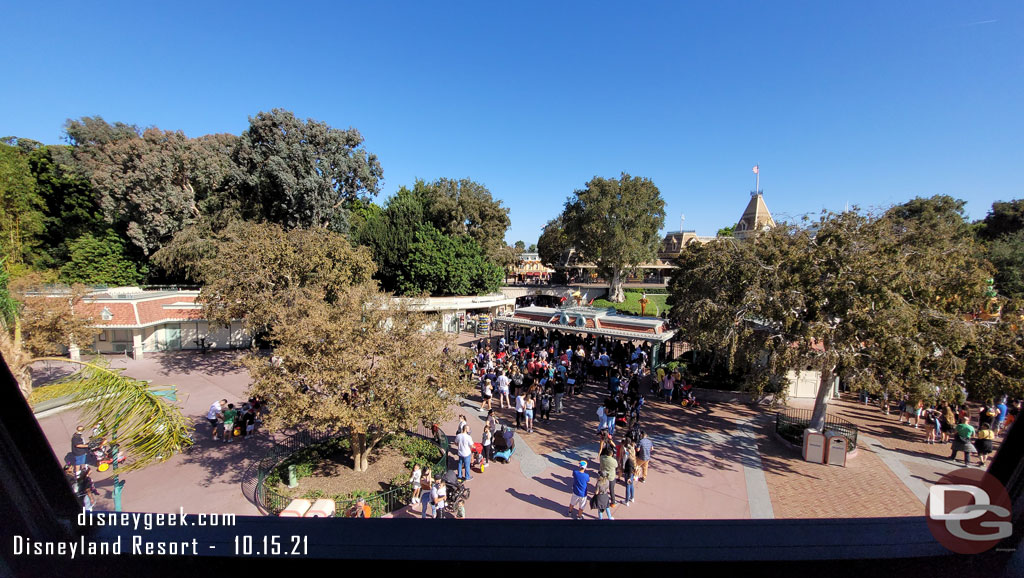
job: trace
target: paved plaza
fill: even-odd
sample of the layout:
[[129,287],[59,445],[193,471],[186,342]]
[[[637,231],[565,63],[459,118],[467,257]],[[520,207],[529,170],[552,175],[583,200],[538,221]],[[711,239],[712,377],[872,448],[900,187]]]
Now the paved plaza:
[[[803,462],[798,451],[775,436],[773,413],[766,408],[744,404],[707,401],[704,408],[687,409],[648,397],[642,424],[654,444],[648,480],[637,484],[634,504],[615,508],[615,519],[717,519],[923,516],[928,486],[959,465],[948,461],[949,445],[926,445],[924,430],[897,424],[897,418],[848,398],[834,402],[829,413],[859,424],[860,446],[844,468]],[[123,506],[126,511],[235,513],[242,515],[260,514],[251,500],[251,466],[274,445],[274,437],[266,433],[227,444],[211,440],[205,414],[211,402],[224,398],[235,403],[244,399],[249,375],[235,363],[239,353],[201,353],[185,351],[147,355],[145,360],[114,358],[111,364],[138,378],[179,386],[178,402],[187,418],[197,425],[196,445],[186,453],[124,476]],[[473,492],[466,509],[469,517],[551,519],[566,518],[572,467],[585,458],[593,475],[598,461],[596,408],[603,401],[605,388],[591,384],[584,395],[565,400],[565,413],[552,413],[550,421],[536,419],[534,433],[516,433],[516,452],[509,464],[492,464],[466,484]],[[64,460],[79,415],[75,409],[37,416],[59,462]],[[470,398],[452,409],[467,416],[475,440],[481,435],[485,414],[479,411],[478,400]],[[110,472],[92,472],[99,492],[98,509],[112,509]],[[496,410],[503,425],[515,425],[513,409]],[[453,439],[458,418],[441,425]],[[419,513],[408,508],[394,512],[393,517],[411,517]],[[621,482],[615,486],[620,503],[625,489]],[[587,510],[587,518],[596,518],[596,511]],[[802,400],[790,405],[809,408]]]

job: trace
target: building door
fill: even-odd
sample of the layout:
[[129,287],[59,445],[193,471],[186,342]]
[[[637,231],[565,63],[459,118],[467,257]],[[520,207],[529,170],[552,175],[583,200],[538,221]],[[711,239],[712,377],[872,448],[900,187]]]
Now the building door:
[[181,331],[180,324],[173,324],[165,326],[165,337],[166,349],[174,351],[181,349]]

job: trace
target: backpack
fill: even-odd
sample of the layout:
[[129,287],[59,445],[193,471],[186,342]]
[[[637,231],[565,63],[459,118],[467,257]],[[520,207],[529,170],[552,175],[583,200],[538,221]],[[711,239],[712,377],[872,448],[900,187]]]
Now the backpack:
[[550,407],[550,400],[548,396],[544,396],[541,400],[541,409],[545,411],[547,411]]

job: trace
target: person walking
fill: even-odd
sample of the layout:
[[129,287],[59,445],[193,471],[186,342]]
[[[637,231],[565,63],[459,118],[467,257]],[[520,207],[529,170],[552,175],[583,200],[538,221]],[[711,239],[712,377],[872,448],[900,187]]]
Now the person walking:
[[975,436],[975,444],[978,456],[978,466],[985,467],[988,458],[988,455],[992,453],[993,446],[993,442],[995,438],[995,432],[992,427],[987,422],[980,424]]
[[968,423],[966,417],[960,417],[957,425],[952,447],[952,453],[949,459],[955,462],[958,452],[964,451],[964,462],[965,466],[969,466],[969,458],[972,453],[977,454],[977,450],[971,441],[975,433],[975,429]]
[[234,404],[229,403],[226,410],[222,411],[223,418],[224,442],[229,443],[232,441],[234,426],[235,422],[238,417],[239,413],[234,407]]
[[456,442],[459,459],[457,468],[457,474],[459,478],[468,481],[473,479],[470,472],[473,442],[468,425],[456,436]]
[[493,385],[491,379],[485,379],[483,383],[482,392],[482,401],[480,407],[481,411],[493,409],[492,408]]
[[576,519],[583,519],[583,511],[588,493],[588,487],[590,479],[590,475],[586,472],[587,465],[587,461],[579,461],[577,469],[573,471],[572,478],[572,485],[568,515]]
[[645,482],[647,475],[653,447],[653,443],[646,434],[648,433],[641,431],[641,439],[638,445],[637,452],[637,466],[639,470],[639,480],[641,483]]

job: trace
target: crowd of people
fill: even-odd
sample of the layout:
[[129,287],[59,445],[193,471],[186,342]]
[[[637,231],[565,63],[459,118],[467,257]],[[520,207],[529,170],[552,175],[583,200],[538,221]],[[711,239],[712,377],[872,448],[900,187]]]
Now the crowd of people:
[[[461,419],[456,438],[459,456],[458,477],[466,482],[473,479],[469,472],[473,446],[481,448],[481,464],[486,466],[500,450],[514,445],[514,430],[521,434],[531,434],[551,418],[551,413],[563,413],[567,405],[594,388],[604,397],[597,407],[597,431],[599,472],[592,485],[585,460],[573,474],[569,517],[582,517],[581,497],[591,496],[590,505],[597,510],[599,518],[613,519],[612,511],[620,502],[630,506],[635,496],[636,484],[645,482],[653,443],[641,427],[642,411],[649,393],[667,402],[693,400],[692,388],[678,371],[661,369],[651,372],[649,345],[572,333],[538,330],[513,330],[496,340],[482,339],[471,345],[471,352],[465,362],[465,376],[479,387],[482,412],[487,416],[479,444],[474,444],[468,426]],[[494,412],[514,411],[516,424],[502,425]],[[615,488],[620,482],[624,489],[621,502]]]
[[206,417],[211,427],[212,440],[220,439],[225,443],[230,443],[234,437],[245,438],[254,434],[262,423],[262,419],[265,409],[265,404],[257,398],[251,398],[247,401],[241,403],[237,406],[226,399],[222,399],[211,404]]
[[[1006,395],[997,402],[992,399],[985,401],[974,417],[966,401],[959,403],[914,401],[905,393],[897,405],[898,422],[920,430],[923,423],[925,439],[928,444],[951,444],[952,452],[949,459],[956,461],[959,453],[963,453],[964,466],[970,466],[970,456],[976,456],[978,466],[984,467],[993,450],[993,445],[996,440],[1020,414],[1024,400],[1020,400],[1010,403]],[[888,400],[882,397],[883,411],[889,413]],[[861,401],[867,405],[867,396],[862,394]]]

